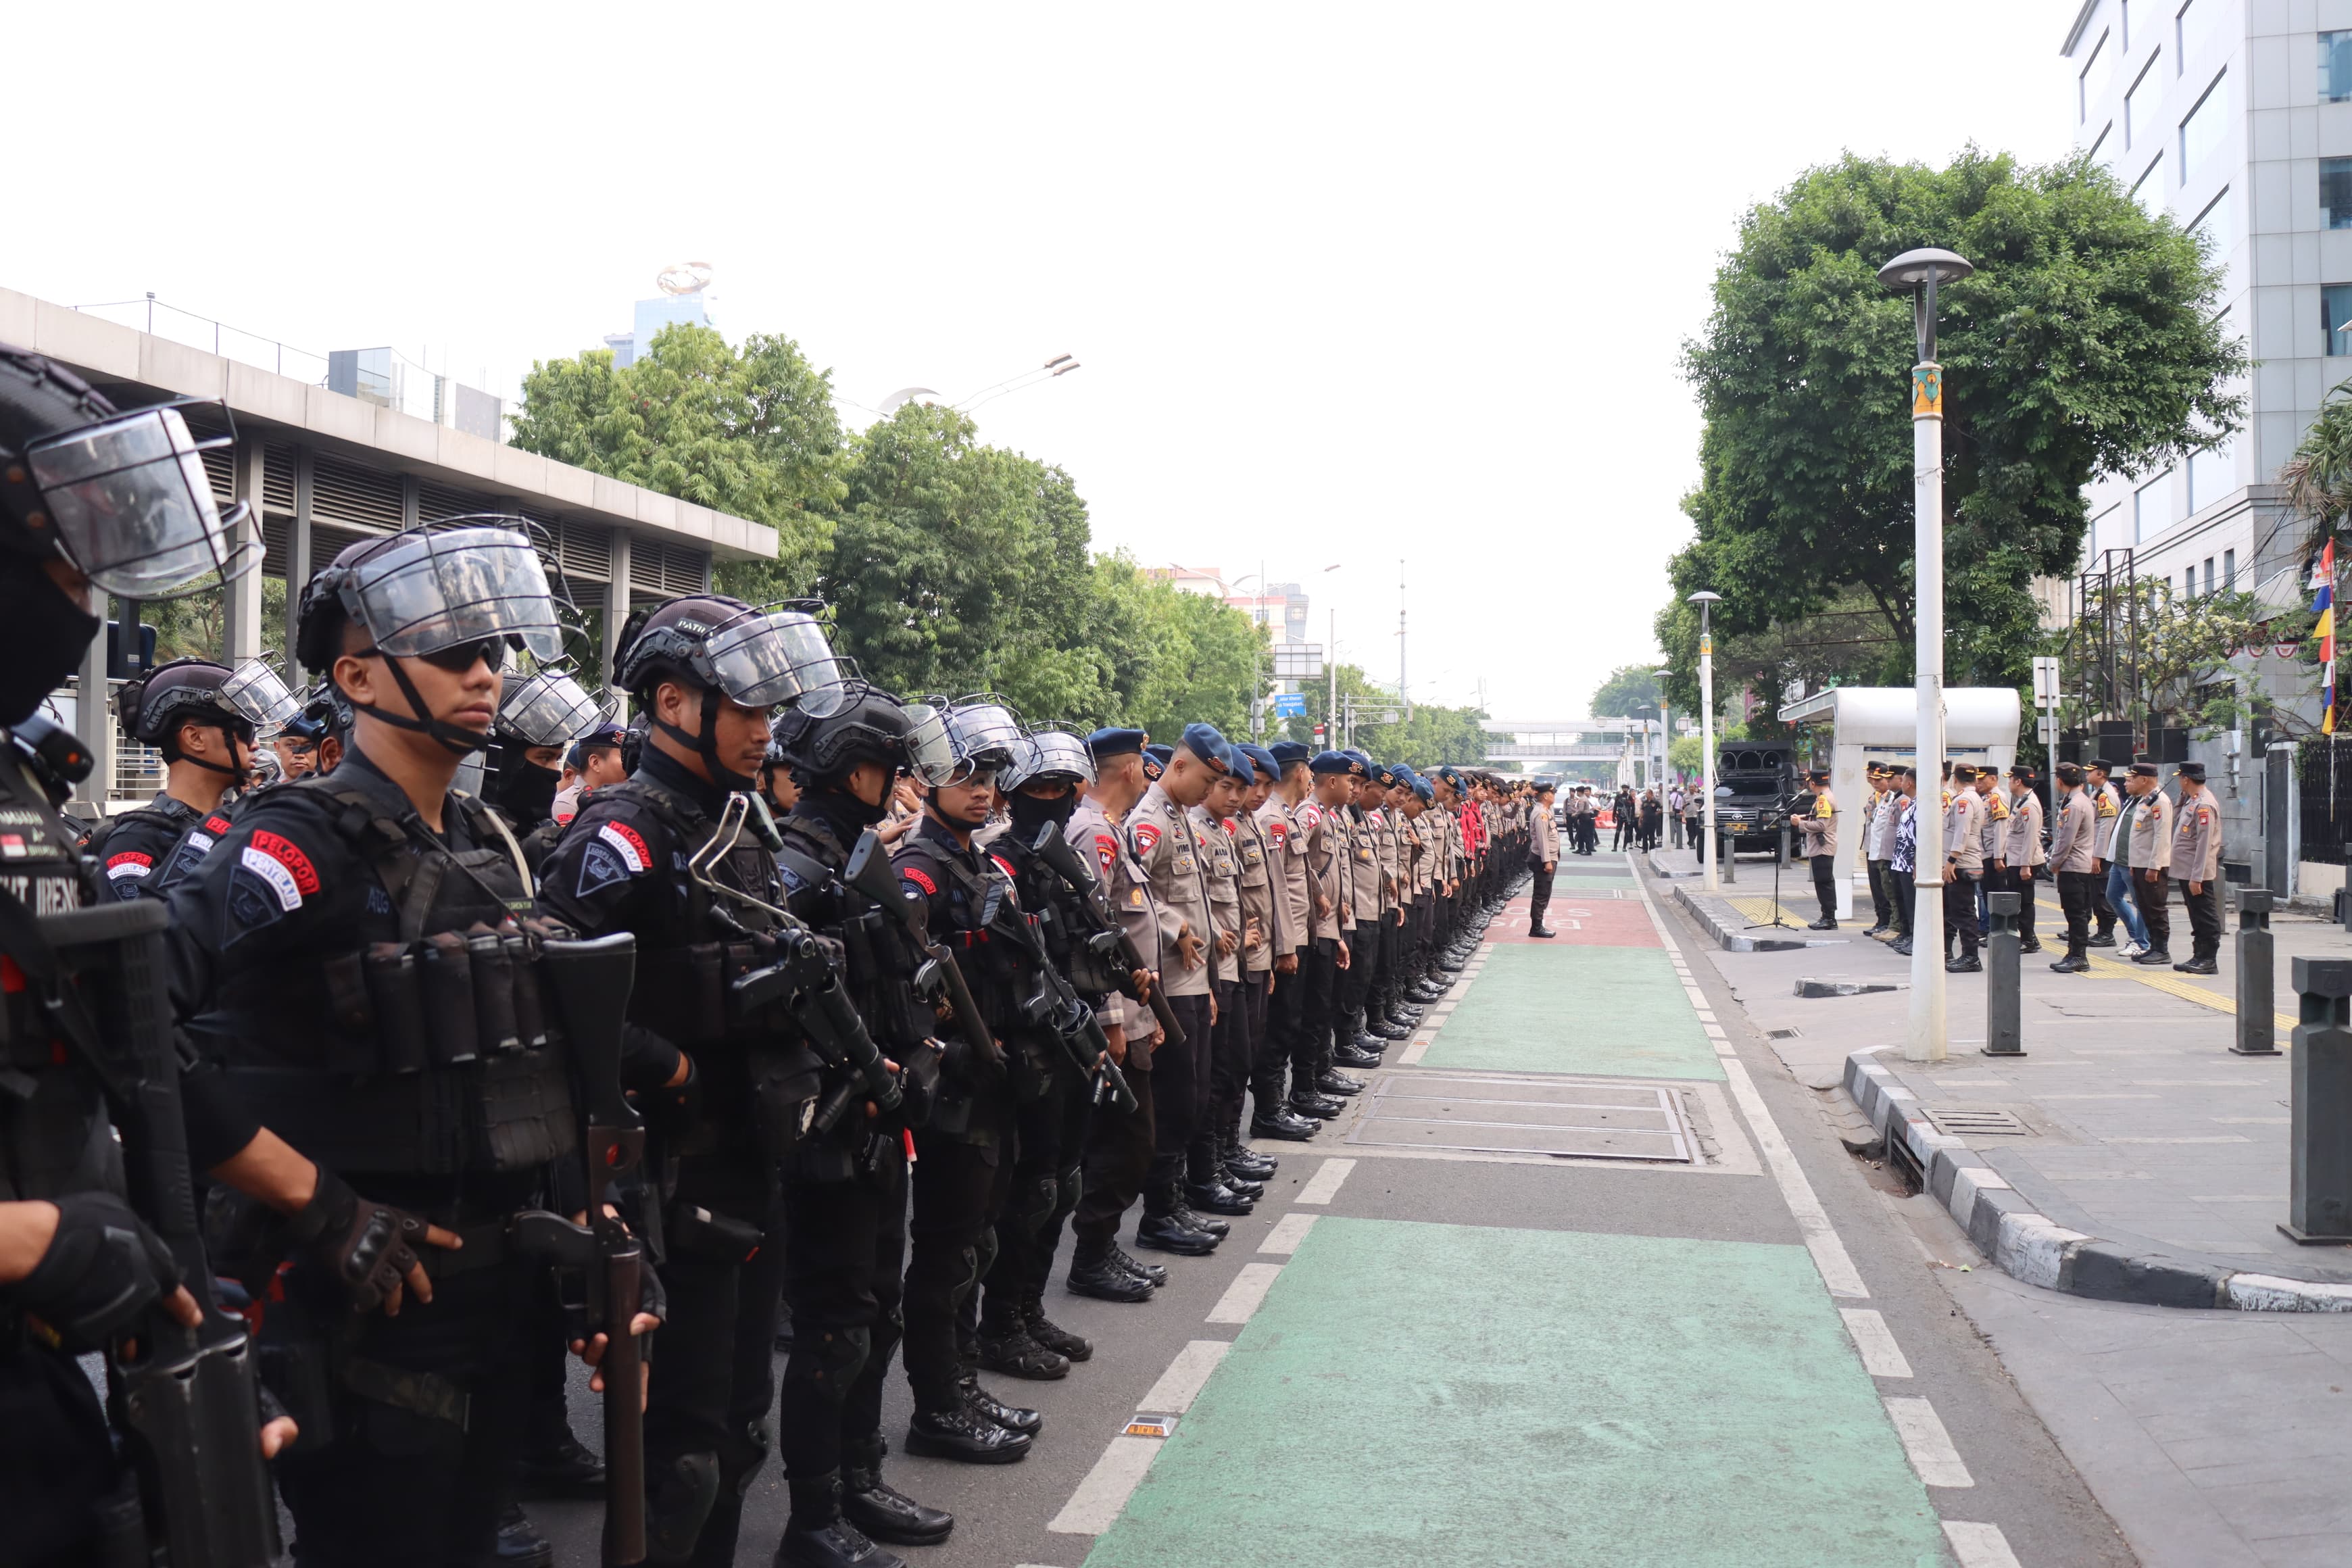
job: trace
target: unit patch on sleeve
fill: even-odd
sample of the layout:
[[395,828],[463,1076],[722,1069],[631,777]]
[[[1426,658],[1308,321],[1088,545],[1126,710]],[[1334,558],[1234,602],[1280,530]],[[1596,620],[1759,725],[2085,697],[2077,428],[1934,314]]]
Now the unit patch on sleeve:
[[910,863],[901,865],[899,868],[903,884],[910,884],[928,896],[936,896],[938,892],[937,885],[930,876],[919,867]]
[[1135,824],[1131,830],[1131,837],[1135,853],[1139,859],[1148,858],[1160,839],[1160,830],[1157,825],[1147,822]]
[[126,850],[109,857],[106,861],[106,873],[110,882],[127,879],[142,879],[149,876],[152,868],[152,858],[144,852]]
[[1096,852],[1104,878],[1108,880],[1116,869],[1118,847],[1114,837],[1105,834],[1097,834],[1094,840]]
[[610,847],[626,868],[627,875],[640,874],[650,865],[652,858],[644,839],[633,827],[617,821],[607,821],[599,826],[597,839]]

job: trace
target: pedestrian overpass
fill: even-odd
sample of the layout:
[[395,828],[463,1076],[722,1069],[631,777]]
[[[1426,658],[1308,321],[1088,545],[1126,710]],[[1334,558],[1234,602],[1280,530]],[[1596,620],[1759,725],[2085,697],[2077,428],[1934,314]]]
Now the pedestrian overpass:
[[1528,773],[1542,773],[1551,766],[1570,763],[1614,765],[1614,782],[1642,789],[1658,781],[1664,774],[1665,741],[1659,720],[1615,718],[1507,719],[1484,720],[1486,740],[1485,757],[1489,763],[1514,763]]

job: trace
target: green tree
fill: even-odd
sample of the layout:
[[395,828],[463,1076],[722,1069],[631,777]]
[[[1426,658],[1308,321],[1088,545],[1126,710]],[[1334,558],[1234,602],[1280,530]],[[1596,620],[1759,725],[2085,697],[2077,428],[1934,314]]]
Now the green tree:
[[814,369],[790,339],[754,333],[736,351],[714,329],[682,323],[666,327],[631,366],[615,370],[609,350],[586,350],[576,358],[538,363],[525,378],[513,443],[524,449],[770,526],[777,531],[778,552],[774,562],[721,563],[717,574],[719,587],[756,602],[805,593],[816,575],[829,538],[831,516],[844,498],[851,455],[834,408],[829,373]]
[[1907,680],[1912,626],[1913,447],[1906,389],[1915,350],[1911,303],[1878,284],[1876,267],[1914,246],[1947,246],[1976,263],[1976,276],[1940,290],[1938,360],[1944,367],[1948,670],[1955,682],[2015,684],[2037,642],[2031,578],[2073,571],[2085,528],[2083,487],[2098,473],[2136,474],[2223,438],[2240,424],[2244,402],[2223,389],[2248,363],[2214,305],[2220,266],[2169,217],[2147,216],[2107,171],[2083,155],[2041,168],[1969,148],[1944,170],[1852,157],[1810,172],[1742,220],[1738,246],[1717,273],[1710,321],[1685,356],[1704,415],[1700,485],[1684,501],[1698,536],[1671,564],[1675,597],[1657,623],[1679,682],[1688,680],[1697,639],[1686,594],[1706,587],[1725,595],[1713,618],[1719,639],[1792,626],[1859,595],[1895,639],[1880,678]]
[[1630,665],[1616,668],[1593,693],[1588,711],[1594,718],[1654,717],[1661,698],[1660,672],[1656,665]]

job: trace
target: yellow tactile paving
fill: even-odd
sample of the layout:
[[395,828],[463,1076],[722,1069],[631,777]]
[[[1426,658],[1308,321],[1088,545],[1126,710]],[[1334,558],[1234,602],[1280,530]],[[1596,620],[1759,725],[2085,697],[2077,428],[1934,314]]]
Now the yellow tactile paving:
[[[2089,955],[2092,974],[2110,978],[2126,978],[2198,1005],[2234,1016],[2236,1012],[2234,998],[2199,985],[2166,966],[2162,970],[2096,954]],[[2282,1035],[2290,1035],[2299,1021],[2295,1016],[2274,1011],[2275,1026]]]

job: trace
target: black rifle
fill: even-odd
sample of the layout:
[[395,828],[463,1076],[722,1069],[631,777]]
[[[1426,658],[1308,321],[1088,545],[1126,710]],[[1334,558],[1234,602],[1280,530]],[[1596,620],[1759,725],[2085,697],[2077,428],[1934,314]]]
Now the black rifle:
[[643,1343],[629,1331],[642,1298],[644,1258],[639,1242],[603,1201],[605,1186],[635,1172],[643,1160],[645,1134],[639,1115],[625,1098],[620,1068],[625,1011],[634,979],[635,935],[625,931],[586,941],[548,940],[541,944],[542,970],[572,1047],[585,1103],[586,1135],[583,1147],[587,1176],[587,1227],[543,1209],[524,1211],[510,1221],[510,1237],[521,1254],[583,1273],[587,1281],[587,1333],[607,1336],[601,1364],[606,1474],[606,1510],[602,1561],[610,1568],[642,1563],[646,1557],[643,1417]]
[[1107,1091],[1121,1110],[1131,1112],[1140,1108],[1123,1072],[1111,1057],[1109,1043],[1091,1008],[1076,992],[1027,927],[1026,920],[1015,910],[1009,919],[1024,927],[1013,938],[1022,942],[1040,971],[1039,990],[1023,1007],[1025,1021],[1055,1037],[1085,1079],[1091,1084],[1097,1103]]
[[788,928],[772,933],[780,956],[776,962],[736,978],[730,985],[735,1009],[747,1016],[775,1001],[785,1001],[808,1038],[829,1061],[853,1068],[856,1081],[840,1086],[825,1098],[809,1123],[813,1131],[829,1132],[856,1097],[860,1084],[882,1111],[896,1110],[903,1098],[898,1078],[890,1069],[843,986],[831,957],[811,932]]
[[0,894],[0,943],[39,989],[55,1022],[97,1070],[118,1107],[131,1204],[169,1248],[200,1311],[196,1327],[184,1327],[155,1303],[135,1331],[136,1356],[125,1356],[122,1341],[109,1349],[110,1378],[134,1459],[145,1536],[133,1552],[138,1563],[167,1562],[171,1568],[267,1568],[279,1552],[271,1483],[260,1453],[257,1370],[244,1319],[219,1307],[199,1227],[180,1095],[180,1062],[165,985],[168,905],[144,899],[31,918],[18,900]]
[[[1108,910],[1108,901],[1088,859],[1075,849],[1055,825],[1045,824],[1030,847],[1039,859],[1076,893],[1080,909],[1090,918],[1086,942],[1097,953],[1107,952],[1114,943],[1129,971],[1150,971],[1130,934]],[[1145,997],[1171,1047],[1183,1046],[1186,1037],[1160,986],[1151,984]]]
[[911,947],[924,954],[927,962],[913,980],[918,994],[926,994],[943,984],[960,1028],[987,1061],[1001,1070],[1005,1061],[951,954],[944,946],[929,942],[923,916],[902,893],[900,880],[877,837],[870,828],[862,835],[850,855],[843,877],[844,885],[877,909],[896,910]]

